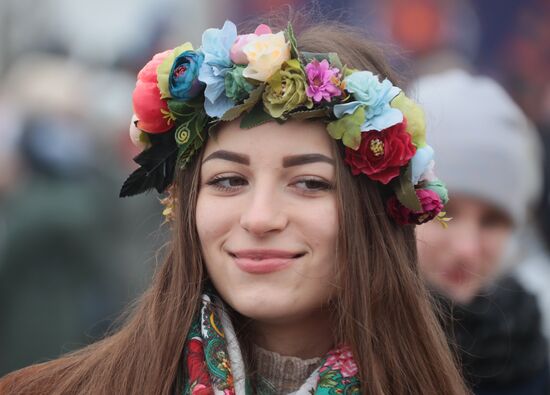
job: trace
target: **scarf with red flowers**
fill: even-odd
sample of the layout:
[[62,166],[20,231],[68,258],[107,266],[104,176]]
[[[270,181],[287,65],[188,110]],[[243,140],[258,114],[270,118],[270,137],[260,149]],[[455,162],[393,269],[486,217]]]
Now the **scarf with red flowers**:
[[[205,293],[202,297],[200,311],[189,332],[184,350],[184,395],[269,395],[275,395],[277,391],[266,382],[257,382],[254,391],[246,376],[241,352],[233,327],[220,299],[213,294]],[[357,367],[354,361],[350,349],[344,346],[331,350],[322,360],[319,366],[293,395],[360,394],[360,389],[359,381],[357,377]]]

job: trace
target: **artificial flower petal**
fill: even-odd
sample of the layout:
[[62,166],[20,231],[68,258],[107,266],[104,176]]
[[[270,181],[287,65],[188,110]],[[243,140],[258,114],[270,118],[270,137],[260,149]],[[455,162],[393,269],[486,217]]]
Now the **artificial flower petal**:
[[254,32],[255,35],[261,35],[268,34],[272,34],[272,30],[271,29],[268,25],[264,24],[259,24],[261,25],[258,25]]
[[391,196],[388,200],[386,205],[388,213],[395,221],[401,225],[420,224],[427,222],[436,217],[441,212],[443,205],[437,193],[428,189],[418,189],[415,192],[420,202],[422,209],[418,211],[411,210],[400,203],[396,196]]
[[271,28],[264,24],[260,24],[255,30],[254,34],[238,35],[236,40],[232,46],[230,50],[230,57],[232,61],[236,64],[240,65],[244,65],[248,64],[248,59],[243,51],[243,47],[247,44],[253,39],[261,35],[268,34],[272,34]]
[[376,131],[365,132],[361,133],[361,143],[357,150],[346,148],[345,162],[351,167],[352,174],[357,175],[362,173],[366,175],[371,179],[382,183],[387,184],[400,175],[401,168],[406,165],[414,154],[416,149],[411,141],[411,136],[406,131],[406,123],[400,123],[380,132]]
[[210,117],[220,117],[230,108],[234,106],[233,102],[225,96],[225,76],[231,69],[233,64],[230,58],[230,50],[237,37],[237,30],[235,24],[227,20],[221,29],[209,28],[203,33],[201,50],[204,55],[204,60],[201,66],[198,79],[202,82],[206,84],[205,94],[205,110]]
[[448,191],[445,184],[442,181],[438,179],[437,180],[431,181],[425,184],[425,189],[428,189],[433,191],[437,193],[441,200],[443,204],[443,205],[447,204],[449,200]]
[[391,107],[398,109],[402,112],[405,118],[407,119],[408,131],[413,137],[413,144],[418,148],[422,148],[426,143],[426,133],[425,116],[422,108],[402,92],[391,101]]
[[248,64],[243,73],[244,76],[258,81],[267,81],[276,71],[280,69],[282,64],[286,61],[290,59],[290,47],[286,40],[283,31],[276,34],[266,34],[255,37],[242,48],[248,60]]
[[340,87],[340,70],[336,68],[331,68],[327,60],[323,59],[320,63],[317,59],[314,59],[306,65],[305,70],[308,80],[308,85],[306,91],[307,95],[315,102],[318,103],[324,100],[328,102],[332,101],[332,97],[340,96],[342,93]]
[[334,105],[334,111],[336,117],[340,118],[345,114],[353,113],[359,105],[365,106],[365,121],[361,128],[365,131],[376,130],[380,131],[403,121],[403,114],[398,110],[390,107],[390,101],[394,98],[401,92],[400,88],[394,86],[389,80],[384,79],[381,83],[376,75],[369,71],[356,71],[344,78],[345,88],[351,95],[356,100],[348,103]]
[[239,65],[235,65],[225,76],[225,93],[228,98],[237,103],[242,101],[246,99],[251,91],[254,90],[254,86],[246,80],[242,74],[245,66]]
[[133,110],[138,119],[138,127],[143,130],[149,133],[161,133],[170,130],[173,125],[173,121],[168,115],[168,110],[166,101],[162,100],[160,91],[157,82],[157,68],[172,51],[168,50],[154,56],[138,73],[136,85],[132,96]]
[[424,147],[417,149],[415,154],[411,161],[412,172],[411,173],[411,180],[414,186],[418,183],[422,175],[427,169],[429,165],[432,161],[434,155],[434,151],[432,147],[426,144]]
[[281,118],[283,114],[293,110],[302,105],[308,108],[313,108],[313,103],[306,94],[306,77],[298,59],[293,59],[284,63],[281,69],[276,72],[269,80],[263,94],[263,101],[266,112],[275,118]]
[[177,57],[183,53],[183,52],[193,50],[192,43],[187,42],[175,48],[166,56],[162,62],[157,68],[157,80],[162,99],[171,98],[169,87],[169,77],[174,63]]
[[343,116],[343,117],[335,121],[330,122],[327,126],[327,130],[333,139],[341,139],[344,145],[354,150],[358,149],[361,142],[361,125],[363,124],[365,117],[365,108],[359,105],[352,114]]
[[435,161],[433,160],[428,163],[428,164],[425,170],[420,177],[419,182],[424,181],[428,182],[436,180],[437,178],[434,171],[435,165]]
[[132,144],[142,151],[143,151],[152,145],[148,136],[148,135],[137,127],[136,124],[138,120],[135,114],[132,117],[129,129],[129,133]]

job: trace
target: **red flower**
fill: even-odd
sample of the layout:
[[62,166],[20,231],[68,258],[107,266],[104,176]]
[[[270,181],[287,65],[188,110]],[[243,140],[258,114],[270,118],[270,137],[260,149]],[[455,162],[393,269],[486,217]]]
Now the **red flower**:
[[138,74],[137,79],[136,86],[133,93],[133,110],[138,120],[137,127],[142,130],[149,133],[160,133],[168,131],[173,125],[171,120],[164,115],[168,112],[167,102],[161,99],[161,94],[157,84],[157,68],[163,62],[164,58],[170,54],[173,50],[167,50],[154,56],[141,70]]
[[187,344],[188,353],[187,356],[187,367],[189,376],[189,380],[197,385],[197,394],[214,394],[211,387],[209,374],[206,365],[204,351],[202,341],[195,339],[190,339]]
[[436,192],[426,189],[420,189],[415,191],[415,192],[422,206],[422,211],[414,211],[402,205],[399,201],[396,196],[391,196],[387,202],[387,209],[389,214],[395,221],[401,225],[414,224],[421,224],[430,221],[440,213],[443,207],[441,200]]
[[345,162],[351,166],[352,174],[357,175],[363,173],[373,180],[386,184],[399,175],[402,167],[407,164],[414,155],[416,149],[411,140],[411,136],[406,130],[406,121],[395,125],[381,131],[370,131],[361,133],[361,142],[359,147],[356,151],[346,146],[346,153]]

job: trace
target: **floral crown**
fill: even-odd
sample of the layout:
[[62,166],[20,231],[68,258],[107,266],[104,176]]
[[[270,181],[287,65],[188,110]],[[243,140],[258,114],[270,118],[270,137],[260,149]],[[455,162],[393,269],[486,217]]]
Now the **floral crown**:
[[[120,197],[132,196],[154,188],[160,193],[170,192],[176,167],[184,168],[206,140],[211,129],[220,122],[240,118],[240,128],[250,128],[272,120],[280,122],[290,119],[320,118],[327,123],[327,130],[331,137],[342,142],[345,147],[345,161],[350,167],[353,175],[363,174],[372,180],[391,187],[394,193],[386,200],[387,213],[399,224],[420,224],[435,218],[446,224],[442,208],[448,199],[446,187],[433,173],[433,149],[426,144],[424,115],[420,107],[387,79],[383,79],[369,71],[359,71],[343,65],[336,53],[315,53],[299,51],[291,24],[283,31],[274,34],[266,24],[259,25],[252,34],[238,35],[234,22],[226,21],[221,29],[208,29],[203,34],[201,47],[195,51],[190,42],[155,55],[139,72],[133,96],[134,115],[130,128],[131,140],[143,151],[133,159],[140,167],[129,176],[122,187]],[[169,218],[174,200],[170,195],[161,201],[167,205],[164,214]]]

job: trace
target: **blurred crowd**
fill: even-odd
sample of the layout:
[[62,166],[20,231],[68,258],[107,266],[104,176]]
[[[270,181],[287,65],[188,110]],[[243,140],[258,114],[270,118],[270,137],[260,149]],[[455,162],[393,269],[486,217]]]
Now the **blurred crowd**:
[[[51,358],[99,338],[113,324],[116,317],[145,287],[166,238],[157,197],[148,195],[119,200],[117,190],[134,167],[132,157],[138,153],[128,137],[132,93],[138,69],[155,53],[187,41],[199,46],[204,29],[220,26],[226,18],[238,23],[289,4],[296,8],[311,7],[311,1],[192,0],[100,0],[75,2],[68,0],[3,0],[0,4],[0,258],[0,375],[29,364]],[[393,65],[409,83],[409,90],[426,108],[429,131],[444,181],[449,179],[451,224],[444,234],[423,224],[418,231],[421,270],[441,307],[456,319],[445,323],[451,342],[463,351],[465,375],[479,394],[530,394],[547,384],[550,329],[550,161],[550,2],[543,0],[485,2],[461,0],[319,0],[313,5],[318,14],[364,28],[373,39],[390,49]],[[504,387],[510,392],[489,392]]]

